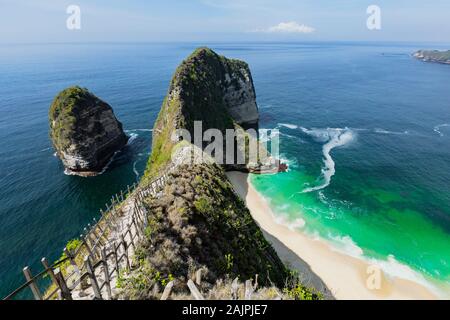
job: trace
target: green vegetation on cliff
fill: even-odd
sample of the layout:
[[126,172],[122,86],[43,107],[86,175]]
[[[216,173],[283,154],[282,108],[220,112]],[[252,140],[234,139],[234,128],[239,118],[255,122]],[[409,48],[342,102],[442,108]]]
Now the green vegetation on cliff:
[[[137,299],[160,298],[151,290],[155,285],[164,286],[169,280],[177,280],[174,289],[175,295],[188,293],[185,283],[197,270],[202,269],[202,283],[200,288],[201,292],[209,292],[218,282],[237,277],[241,280],[254,279],[257,273],[259,286],[284,288],[290,280],[291,273],[285,267],[254,221],[244,203],[234,192],[222,168],[214,164],[181,166],[171,173],[161,197],[155,198],[147,198],[145,204],[149,216],[149,220],[145,238],[136,251],[136,260],[139,265],[139,269],[123,279],[124,297]],[[297,283],[286,290],[291,294],[305,292],[304,298],[314,298],[318,297]]]
[[87,89],[75,86],[63,90],[55,97],[51,105],[49,112],[50,127],[51,127],[50,135],[55,146],[59,149],[63,150],[69,147],[70,144],[72,131],[75,129],[76,121],[75,115],[78,108],[82,105],[88,105],[96,104],[98,98],[92,94]]
[[219,129],[224,133],[226,129],[235,129],[236,123],[228,113],[223,97],[223,86],[239,87],[239,81],[234,77],[227,79],[226,75],[242,76],[239,70],[244,69],[248,70],[248,65],[243,61],[232,59],[228,59],[207,48],[198,48],[177,68],[171,81],[169,89],[154,127],[152,151],[144,177],[147,181],[158,174],[168,163],[174,144],[170,139],[173,131],[180,128],[186,128],[193,137],[194,121],[201,120],[203,131],[213,128]]

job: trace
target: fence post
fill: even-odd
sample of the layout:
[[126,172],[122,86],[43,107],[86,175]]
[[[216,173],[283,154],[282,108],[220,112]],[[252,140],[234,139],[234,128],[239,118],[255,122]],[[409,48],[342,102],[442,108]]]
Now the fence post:
[[102,260],[102,261],[105,279],[106,288],[108,297],[109,300],[110,298],[111,300],[112,296],[109,273],[107,259],[106,249],[104,246],[101,252]]
[[86,257],[85,259],[85,263],[86,269],[90,279],[91,285],[92,286],[95,298],[96,299],[102,299],[102,297],[97,280],[95,273],[95,270],[93,270],[91,262],[89,257]]
[[[77,264],[75,260],[75,255],[66,248],[64,248],[64,252],[67,257],[69,257],[71,265],[73,266],[75,272],[77,273],[80,280],[79,284],[77,286],[81,292],[88,287],[87,280],[88,279],[81,281],[81,270],[82,266],[80,267]],[[84,245],[88,252],[88,255],[92,255],[92,253],[86,241],[83,241],[81,245]]]
[[41,260],[41,262],[46,270],[52,281],[54,285],[58,286],[58,283],[54,273],[53,269],[50,268],[47,260],[44,256]]
[[232,300],[237,300],[238,298],[238,292],[239,286],[238,281],[238,277],[236,277],[233,281],[231,286],[232,294]]
[[251,280],[246,280],[245,285],[245,295],[244,293],[245,300],[251,300],[251,296],[252,296],[254,289]]
[[118,246],[117,248],[117,244],[114,240],[113,245],[113,252],[115,265],[116,271],[116,275],[118,279],[119,277],[119,261],[117,252]]
[[133,215],[132,222],[132,224],[134,224],[136,231],[136,235],[138,238],[141,237],[142,234],[141,225],[138,221],[140,219],[136,219]]
[[61,297],[66,300],[72,300],[72,296],[70,291],[64,278],[60,270],[60,268],[56,268],[55,270],[55,274],[54,275],[57,282],[57,284],[61,292]]
[[[114,228],[111,223],[110,218],[110,216],[106,216],[104,212],[101,210],[100,209],[102,216],[103,216],[105,221],[106,221],[106,223],[110,229],[111,233],[114,229]],[[105,239],[107,238],[105,234]]]
[[204,300],[204,298],[199,291],[192,280],[190,278],[187,283],[187,285],[191,293],[195,300]]
[[129,223],[127,226],[128,231],[127,229],[128,234],[129,232],[130,238],[130,243],[134,253],[135,249],[135,245],[134,244],[132,231],[131,226]]
[[195,274],[195,281],[197,285],[200,285],[201,283],[202,269],[198,269]]
[[164,289],[163,293],[160,300],[167,300],[171,293],[172,289],[174,285],[174,281],[173,280],[169,282]]
[[37,285],[36,284],[33,279],[33,277],[30,270],[28,266],[27,265],[24,269],[23,267],[23,272],[27,281],[31,281],[29,285],[35,299],[36,300],[42,300],[42,296]]
[[[105,231],[106,229],[104,230],[101,228],[100,223],[97,223],[97,227],[98,227],[100,231],[100,235],[99,240],[99,242],[101,238],[103,238],[105,242],[105,244],[107,243],[108,239]],[[106,217],[105,220],[107,220]]]
[[84,229],[86,232],[86,234],[84,238],[84,243],[90,257],[94,258],[94,255],[92,251],[92,244],[90,244],[91,240],[89,236],[89,233],[87,233],[87,229],[85,227]]
[[[100,239],[95,229],[96,229],[96,225],[92,226],[89,224],[88,225],[90,233],[89,231],[89,233],[90,237],[92,234],[93,240],[93,248],[96,254],[97,254],[97,251],[100,251],[98,247],[99,242],[100,244]],[[100,256],[100,254],[97,255]]]
[[126,260],[127,269],[130,270],[131,270],[131,268],[128,255],[127,244],[124,238],[124,236],[123,234],[119,235],[121,236],[121,242],[124,249],[124,253]]
[[116,274],[118,280],[119,278],[119,258],[117,256],[117,244],[114,240],[113,244],[113,248],[114,262],[116,266]]

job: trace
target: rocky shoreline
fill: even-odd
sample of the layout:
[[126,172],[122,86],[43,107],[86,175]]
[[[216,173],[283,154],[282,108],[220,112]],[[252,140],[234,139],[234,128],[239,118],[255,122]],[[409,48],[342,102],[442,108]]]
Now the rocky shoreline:
[[414,57],[425,62],[430,62],[444,64],[450,64],[450,50],[446,51],[430,50],[419,50],[413,54],[413,58]]

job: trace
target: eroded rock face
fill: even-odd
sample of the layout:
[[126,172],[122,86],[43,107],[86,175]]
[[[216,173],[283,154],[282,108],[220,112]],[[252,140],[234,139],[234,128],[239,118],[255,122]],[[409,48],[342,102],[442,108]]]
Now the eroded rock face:
[[103,170],[114,154],[127,144],[128,138],[123,131],[122,125],[116,118],[111,107],[106,103],[85,89],[78,87],[70,87],[59,93],[54,100],[49,110],[50,136],[54,147],[68,173],[83,176],[91,176],[99,174]]
[[220,81],[223,88],[223,98],[227,109],[233,119],[240,125],[254,125],[258,123],[259,115],[256,100],[256,96],[252,78],[248,65],[241,61],[225,59],[225,63],[232,66],[224,75],[224,80]]
[[222,130],[226,128],[233,128],[232,121],[243,126],[252,126],[258,123],[259,117],[255,91],[251,74],[248,64],[243,61],[224,57],[217,54],[209,48],[199,48],[192,53],[178,68],[175,74],[170,87],[167,102],[181,107],[183,121],[176,124],[176,128],[185,127],[190,130],[193,121],[202,120],[204,129],[215,128]]
[[[231,59],[219,55],[209,48],[203,47],[197,49],[178,66],[171,81],[167,96],[164,101],[153,131],[152,154],[149,160],[145,176],[150,177],[158,174],[159,170],[167,164],[175,144],[171,139],[176,129],[186,129],[190,134],[192,139],[199,136],[195,131],[194,125],[195,121],[201,121],[201,136],[209,129],[219,129],[225,138],[227,129],[250,128],[257,129],[259,118],[258,108],[256,102],[256,96],[250,69],[247,63],[241,60]],[[223,155],[233,151],[236,155],[238,150],[227,150],[224,144]],[[245,168],[246,164],[239,164],[235,166],[229,165],[236,169]],[[204,149],[208,143],[203,143]]]

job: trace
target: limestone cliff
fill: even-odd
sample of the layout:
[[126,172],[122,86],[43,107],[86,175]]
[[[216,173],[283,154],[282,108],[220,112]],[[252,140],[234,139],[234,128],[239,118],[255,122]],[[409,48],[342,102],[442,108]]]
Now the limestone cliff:
[[202,121],[202,128],[203,132],[211,128],[218,129],[224,133],[226,129],[257,127],[259,116],[256,101],[256,96],[251,74],[248,64],[240,60],[228,59],[207,48],[199,48],[192,53],[177,69],[171,81],[169,89],[154,127],[153,136],[152,154],[147,169],[146,176],[153,176],[168,163],[174,143],[169,140],[175,130],[185,128],[194,136],[194,121]]
[[69,173],[84,176],[90,176],[95,175],[102,171],[112,156],[126,144],[128,139],[122,129],[122,125],[116,118],[111,107],[106,103],[85,89],[78,87],[70,87],[59,93],[54,100],[49,110],[50,133],[51,140],[58,156]]

